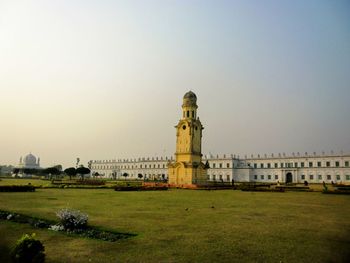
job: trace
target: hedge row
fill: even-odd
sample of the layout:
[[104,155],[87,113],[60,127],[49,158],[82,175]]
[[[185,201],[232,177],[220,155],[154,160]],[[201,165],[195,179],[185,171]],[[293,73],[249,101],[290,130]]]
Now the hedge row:
[[246,187],[248,188],[241,188],[242,191],[260,192],[285,192],[285,189],[281,188],[274,188],[276,189],[270,188],[252,188]]
[[105,181],[99,180],[93,180],[89,179],[87,180],[80,180],[76,181],[77,184],[82,185],[105,185]]
[[35,191],[35,187],[31,185],[3,185],[5,186],[0,186],[0,192],[33,192]]
[[[66,231],[60,231],[69,235],[74,235],[82,237],[96,239],[113,242],[123,239],[129,238],[137,235],[136,234],[128,233],[122,233],[114,231],[107,231],[96,227],[89,226],[84,229],[78,229]],[[0,210],[0,220],[12,221],[12,222],[24,224],[29,224],[35,228],[50,229],[50,227],[57,225],[57,222],[51,220],[41,219],[17,213],[7,211],[3,210]]]
[[168,187],[164,186],[145,187],[143,186],[118,186],[114,188],[116,192],[117,191],[146,191],[163,190],[168,190]]
[[336,190],[332,191],[324,190],[321,192],[324,194],[335,194],[346,195],[350,195],[350,191],[346,190]]

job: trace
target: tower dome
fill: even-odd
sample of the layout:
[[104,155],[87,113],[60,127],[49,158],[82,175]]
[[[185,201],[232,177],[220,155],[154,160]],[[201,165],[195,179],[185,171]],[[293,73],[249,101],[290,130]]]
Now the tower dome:
[[26,166],[31,165],[35,165],[36,163],[36,157],[30,153],[31,154],[26,155],[24,159],[24,163]]
[[185,92],[184,99],[186,98],[187,99],[192,98],[197,99],[197,97],[194,92],[190,91],[186,93]]
[[186,93],[185,94],[183,98],[183,105],[186,106],[196,105],[197,99],[197,97],[195,93],[191,91],[190,91]]

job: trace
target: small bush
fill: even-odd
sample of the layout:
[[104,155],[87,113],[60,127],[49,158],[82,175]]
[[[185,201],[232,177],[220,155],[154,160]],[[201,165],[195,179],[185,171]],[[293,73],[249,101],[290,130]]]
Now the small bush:
[[86,228],[88,220],[88,215],[84,214],[77,210],[65,209],[59,210],[56,214],[60,220],[61,225],[63,226],[65,230],[83,229]]
[[11,257],[13,261],[13,262],[20,263],[41,263],[45,261],[44,247],[42,243],[38,240],[35,239],[35,234],[30,235],[26,234],[25,234],[17,241],[15,246],[11,253]]

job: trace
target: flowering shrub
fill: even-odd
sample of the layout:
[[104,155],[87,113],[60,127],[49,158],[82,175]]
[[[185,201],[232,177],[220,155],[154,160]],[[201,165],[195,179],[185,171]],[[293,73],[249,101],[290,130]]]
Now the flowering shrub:
[[31,235],[25,234],[17,241],[15,246],[11,253],[11,255],[13,262],[20,263],[24,262],[27,263],[29,262],[34,263],[43,263],[45,260],[44,247],[42,243],[38,240],[35,239],[35,235],[34,233]]
[[63,226],[65,230],[69,230],[80,229],[86,228],[88,220],[88,215],[84,214],[77,210],[65,209],[59,210],[56,214],[60,220],[61,225]]
[[13,214],[9,214],[6,218],[7,220],[11,220],[14,216]]
[[64,229],[64,227],[62,225],[58,224],[54,225],[52,225],[47,229],[54,231],[63,231]]

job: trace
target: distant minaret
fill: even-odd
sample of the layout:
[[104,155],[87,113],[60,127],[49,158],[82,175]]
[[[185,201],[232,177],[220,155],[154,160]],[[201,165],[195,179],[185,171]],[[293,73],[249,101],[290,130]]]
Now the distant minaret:
[[202,161],[201,145],[202,131],[204,129],[197,115],[197,97],[191,90],[183,96],[182,113],[182,117],[176,127],[175,125],[177,138],[176,142],[175,162],[169,163],[169,184],[180,186],[205,184],[207,180],[206,169],[205,165]]
[[40,166],[40,157],[38,157],[37,164],[39,168]]

